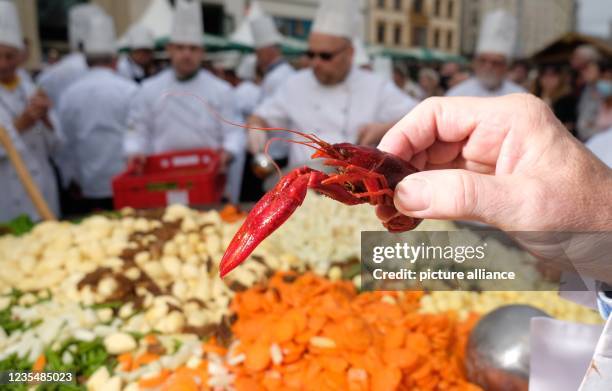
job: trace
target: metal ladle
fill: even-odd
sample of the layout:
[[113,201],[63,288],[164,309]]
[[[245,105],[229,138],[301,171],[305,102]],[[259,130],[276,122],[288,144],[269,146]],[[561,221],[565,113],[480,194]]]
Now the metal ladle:
[[483,317],[474,329],[469,337],[466,354],[466,366],[468,379],[488,391],[528,391],[530,349],[529,345],[530,337],[530,320],[534,317],[550,317],[548,314],[534,307],[526,305],[509,305],[497,309]]

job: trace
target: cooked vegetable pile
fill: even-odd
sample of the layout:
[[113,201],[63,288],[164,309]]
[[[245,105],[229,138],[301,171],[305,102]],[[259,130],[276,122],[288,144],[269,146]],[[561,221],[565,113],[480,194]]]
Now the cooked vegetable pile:
[[[218,279],[218,262],[245,214],[230,206],[222,211],[199,212],[180,206],[148,212],[125,210],[118,214],[90,216],[77,223],[63,222],[41,223],[29,230],[24,221],[16,225],[19,235],[0,235],[0,344],[0,369],[72,370],[79,385],[47,387],[42,389],[136,390],[249,389],[333,388],[340,385],[355,389],[392,389],[397,383],[407,389],[443,386],[470,389],[462,374],[462,346],[475,317],[507,303],[534,304],[557,318],[592,323],[601,322],[594,312],[565,301],[552,292],[435,292],[428,294],[387,292],[359,293],[360,230],[380,228],[370,206],[348,207],[321,197],[309,196],[293,218],[259,247],[246,262],[225,280]],[[452,223],[425,223],[421,229],[451,230]],[[508,259],[517,256],[513,251],[507,252]]]

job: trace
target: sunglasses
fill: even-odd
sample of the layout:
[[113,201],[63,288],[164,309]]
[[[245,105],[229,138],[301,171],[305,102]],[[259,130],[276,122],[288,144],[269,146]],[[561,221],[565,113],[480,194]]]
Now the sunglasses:
[[328,52],[324,51],[320,52],[316,52],[311,50],[309,50],[305,53],[307,57],[311,60],[315,59],[317,57],[324,61],[331,61],[334,57],[338,55],[348,48],[348,44],[344,46],[340,49],[334,52]]
[[479,57],[475,60],[481,65],[489,65],[495,68],[501,68],[507,65],[507,62],[503,60],[493,59],[483,57]]

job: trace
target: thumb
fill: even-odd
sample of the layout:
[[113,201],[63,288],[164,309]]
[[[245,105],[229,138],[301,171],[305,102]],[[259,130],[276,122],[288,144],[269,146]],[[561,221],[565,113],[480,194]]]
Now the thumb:
[[454,170],[435,170],[416,173],[403,179],[396,187],[394,202],[397,210],[402,213],[417,218],[451,219],[476,220],[495,225],[503,226],[514,220],[522,202],[516,190],[522,188],[513,183],[517,181],[508,176],[497,176],[481,174],[465,170],[456,169]]

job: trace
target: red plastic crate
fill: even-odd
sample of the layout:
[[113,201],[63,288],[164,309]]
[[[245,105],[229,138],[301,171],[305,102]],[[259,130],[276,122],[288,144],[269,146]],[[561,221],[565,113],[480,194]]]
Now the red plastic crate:
[[198,149],[164,153],[147,157],[142,174],[136,174],[134,169],[130,168],[113,179],[112,183],[115,209],[126,207],[141,208],[157,208],[176,203],[191,205],[201,205],[219,203],[223,195],[226,181],[225,175],[220,173],[220,155],[216,150]]

